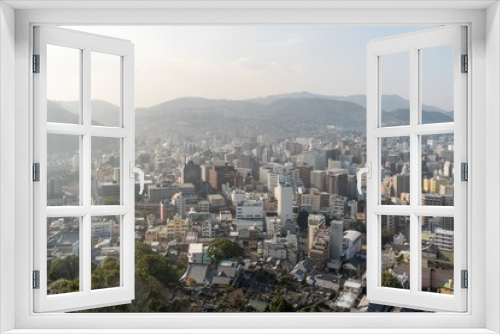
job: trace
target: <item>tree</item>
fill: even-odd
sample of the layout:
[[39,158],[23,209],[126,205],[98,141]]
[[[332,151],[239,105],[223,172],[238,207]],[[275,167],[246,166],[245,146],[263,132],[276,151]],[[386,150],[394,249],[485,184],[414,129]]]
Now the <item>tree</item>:
[[229,240],[221,238],[217,238],[212,241],[209,245],[207,250],[207,254],[211,257],[218,261],[225,259],[229,259],[242,257],[244,254],[244,249],[236,243]]
[[99,289],[112,287],[116,287],[120,286],[120,265],[118,259],[110,257],[106,257],[100,266],[96,268],[92,274],[91,281],[92,289]]
[[300,211],[297,217],[297,222],[298,226],[301,231],[306,231],[308,227],[308,219],[309,213],[306,211]]
[[79,291],[79,279],[71,280],[69,280],[62,278],[50,283],[50,284],[47,288],[47,293],[50,294],[59,294]]
[[70,281],[74,280],[79,278],[79,256],[71,255],[64,258],[59,258],[52,261],[48,270],[47,275],[49,281],[55,281],[60,279],[64,279]]
[[400,288],[402,287],[400,283],[398,281],[396,277],[396,276],[389,272],[386,271],[382,273],[381,285],[385,287]]
[[158,254],[151,255],[147,254],[149,255],[144,255],[137,258],[136,267],[136,273],[143,275],[151,276],[155,278],[166,286],[170,283],[174,283],[177,284],[180,278],[175,267],[170,262],[166,257]]
[[271,301],[268,306],[268,308],[270,312],[295,312],[294,308],[284,297],[280,295],[281,296],[275,296]]

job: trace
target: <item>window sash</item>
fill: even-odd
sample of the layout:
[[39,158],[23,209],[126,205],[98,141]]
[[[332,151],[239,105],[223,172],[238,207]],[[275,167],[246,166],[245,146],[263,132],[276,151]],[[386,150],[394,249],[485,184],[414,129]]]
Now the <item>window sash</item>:
[[[127,303],[134,298],[134,249],[135,245],[134,232],[134,180],[128,177],[128,162],[134,162],[135,146],[133,92],[133,46],[131,42],[65,29],[37,25],[34,29],[34,54],[40,54],[40,73],[34,74],[34,161],[41,163],[40,182],[34,183],[34,237],[35,247],[33,268],[40,271],[40,288],[33,290],[34,312],[70,311],[93,308],[104,305],[113,305]],[[46,71],[47,45],[54,45],[73,48],[80,51],[80,124],[64,124],[47,122],[47,75]],[[55,295],[47,295],[47,226],[46,222],[48,217],[80,217],[79,240],[79,263],[80,291]],[[47,206],[47,134],[59,134],[79,136],[79,190],[80,206]],[[90,66],[90,52],[99,52],[118,56],[121,60],[121,94],[120,127],[106,127],[91,125]],[[120,286],[115,288],[91,290],[91,216],[115,215],[120,217]],[[121,205],[99,206],[91,205],[91,142],[93,136],[115,138],[120,141],[120,175]]]
[[[461,162],[467,162],[467,128],[466,117],[467,75],[460,73],[461,54],[467,54],[465,39],[466,27],[441,27],[440,28],[372,41],[368,44],[367,61],[367,160],[372,166],[372,177],[368,180],[367,205],[367,296],[372,302],[418,309],[463,312],[467,310],[467,290],[460,288],[461,270],[467,270],[467,195],[466,183],[461,181],[459,167]],[[454,271],[453,280],[455,287],[453,296],[420,291],[422,268],[420,219],[425,216],[437,216],[454,217]],[[454,45],[453,65],[454,83],[454,123],[420,124],[421,102],[421,73],[420,50],[450,44]],[[421,191],[421,135],[454,133],[454,207],[433,207],[420,205]],[[409,126],[391,127],[382,127],[381,117],[380,84],[380,56],[409,51],[410,60],[410,122]],[[382,270],[381,215],[410,216],[410,290],[387,288],[380,285]],[[410,137],[410,205],[383,205],[379,204],[381,191],[380,173],[381,159],[381,138],[404,136]]]

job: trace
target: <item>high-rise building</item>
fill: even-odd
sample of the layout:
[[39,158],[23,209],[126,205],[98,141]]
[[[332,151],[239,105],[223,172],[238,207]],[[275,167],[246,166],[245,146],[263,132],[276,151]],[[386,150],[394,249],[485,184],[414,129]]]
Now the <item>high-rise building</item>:
[[210,186],[214,189],[221,191],[222,189],[222,185],[229,184],[230,187],[238,186],[238,175],[233,165],[227,164],[222,165],[214,165],[210,166],[209,173],[209,180]]
[[317,170],[321,170],[326,169],[326,166],[325,151],[321,151],[316,149],[304,152],[303,153],[303,162],[311,166],[315,169]]
[[324,170],[312,170],[310,173],[310,187],[318,189],[320,191],[326,191],[326,171]]
[[172,196],[172,203],[175,207],[178,215],[182,218],[186,218],[186,200],[182,192],[180,192]]
[[342,257],[343,247],[343,221],[338,220],[334,220],[331,222],[330,243],[330,260],[340,259]]
[[292,187],[287,184],[280,184],[275,188],[275,196],[278,201],[277,212],[282,221],[293,218],[293,194]]
[[182,171],[181,177],[182,183],[192,183],[195,187],[196,191],[200,190],[202,180],[202,176],[201,169],[200,165],[196,164],[192,161],[189,161],[189,162],[185,164],[181,171]]
[[401,193],[409,193],[410,191],[410,175],[403,175],[399,174],[401,175],[396,175],[392,176],[392,180],[393,194],[394,196],[399,198],[401,195]]
[[328,170],[326,176],[326,191],[331,194],[336,194],[344,196],[348,196],[348,170],[344,169],[334,169],[332,170]]
[[299,166],[297,167],[300,179],[301,179],[305,188],[310,188],[311,186],[311,172],[313,169],[313,167],[308,165],[302,165],[304,166]]

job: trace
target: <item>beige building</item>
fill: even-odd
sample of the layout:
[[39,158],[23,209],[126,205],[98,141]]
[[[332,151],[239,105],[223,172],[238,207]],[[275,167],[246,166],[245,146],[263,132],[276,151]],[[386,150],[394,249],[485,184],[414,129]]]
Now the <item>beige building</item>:
[[189,225],[188,221],[176,215],[173,219],[168,220],[166,227],[167,233],[167,239],[170,240],[175,239],[179,239],[183,238],[185,233],[189,230]]

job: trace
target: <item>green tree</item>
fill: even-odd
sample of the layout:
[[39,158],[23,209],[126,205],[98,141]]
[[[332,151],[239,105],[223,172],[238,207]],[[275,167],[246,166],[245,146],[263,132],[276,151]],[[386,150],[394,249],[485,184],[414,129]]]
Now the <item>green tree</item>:
[[140,275],[144,275],[151,276],[155,278],[166,286],[167,285],[172,283],[177,284],[180,278],[177,271],[175,266],[173,266],[167,258],[163,256],[158,254],[152,255],[144,255],[137,258],[136,267],[136,273]]
[[207,253],[208,255],[218,261],[226,259],[238,258],[244,256],[244,249],[236,243],[227,239],[217,238],[212,241],[208,246]]
[[49,281],[55,281],[61,279],[65,279],[69,281],[74,280],[79,278],[79,256],[71,255],[64,258],[59,258],[52,261],[48,270],[47,275]]
[[75,292],[79,291],[79,279],[73,280],[69,280],[61,278],[49,284],[47,288],[47,293],[50,294],[59,294],[64,293]]
[[136,243],[135,246],[135,258],[137,263],[139,259],[139,258],[145,255],[151,255],[156,254],[152,249],[150,245],[141,243]]
[[306,231],[308,227],[308,219],[309,213],[306,211],[300,211],[297,217],[297,222],[298,226],[301,231]]
[[120,265],[118,260],[114,258],[108,257],[102,262],[102,264],[93,271],[91,279],[91,283],[92,289],[99,289],[112,287],[116,287],[120,286]]
[[281,296],[275,296],[271,301],[268,306],[268,308],[270,312],[295,312],[294,308],[284,297],[280,295]]
[[398,281],[396,277],[396,276],[389,272],[383,272],[381,278],[381,285],[385,287],[400,288],[401,288],[401,284]]

